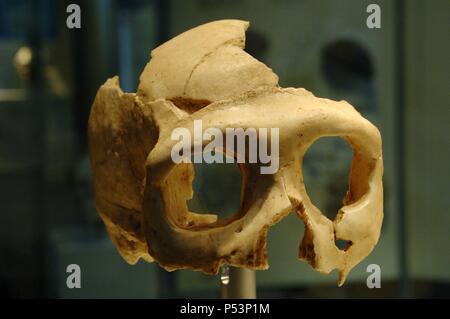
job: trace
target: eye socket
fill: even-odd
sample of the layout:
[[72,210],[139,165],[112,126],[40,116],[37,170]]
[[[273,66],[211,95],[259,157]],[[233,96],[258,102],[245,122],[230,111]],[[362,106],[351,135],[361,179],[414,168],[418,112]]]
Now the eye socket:
[[[192,186],[194,193],[192,198],[187,203],[189,210],[196,213],[205,213],[217,215],[219,221],[236,214],[240,209],[241,179],[240,170],[237,163],[213,163],[209,164],[204,162],[194,164],[195,175]],[[205,154],[206,157],[212,154]]]
[[304,182],[309,197],[314,205],[330,220],[334,220],[338,211],[343,205],[343,198],[345,197],[348,187],[348,178],[351,166],[352,156],[352,150],[349,144],[343,139],[339,137],[322,137],[312,144],[305,154],[303,160],[303,174]]

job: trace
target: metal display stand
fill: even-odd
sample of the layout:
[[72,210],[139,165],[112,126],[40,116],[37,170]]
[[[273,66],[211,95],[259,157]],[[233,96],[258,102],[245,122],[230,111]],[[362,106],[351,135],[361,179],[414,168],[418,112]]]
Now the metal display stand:
[[221,270],[221,276],[220,274],[221,284],[221,299],[256,299],[256,284],[255,271],[247,269],[231,267],[227,266],[223,266]]

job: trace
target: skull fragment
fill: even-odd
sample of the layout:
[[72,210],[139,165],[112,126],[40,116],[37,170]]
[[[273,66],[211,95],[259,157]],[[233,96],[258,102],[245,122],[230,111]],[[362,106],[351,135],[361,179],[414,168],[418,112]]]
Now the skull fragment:
[[[319,272],[329,273],[336,268],[339,272],[339,285],[342,285],[349,271],[372,251],[379,238],[383,215],[383,197],[382,180],[383,168],[380,132],[349,104],[316,97],[304,89],[278,87],[278,76],[243,50],[248,22],[236,20],[221,20],[199,26],[176,37],[152,51],[151,59],[142,73],[137,93],[123,93],[115,76],[100,87],[91,110],[88,129],[90,156],[93,171],[96,206],[118,251],[128,263],[134,264],[141,258],[149,262],[156,261],[168,271],[185,268],[216,274],[221,265],[226,264],[253,269],[267,269],[266,239],[269,228],[292,211],[305,223],[305,233],[299,249],[299,258],[306,261]],[[228,128],[279,128],[279,145],[278,170],[272,174],[260,174],[261,163],[241,163],[241,202],[239,211],[231,218],[220,220],[213,214],[197,214],[188,210],[186,202],[193,196],[192,185],[194,172],[192,163],[174,163],[170,154],[176,142],[170,136],[174,128],[183,127],[192,132],[194,121],[202,120],[204,128],[214,128],[224,132]],[[353,157],[349,180],[349,187],[342,207],[333,221],[324,216],[308,197],[301,169],[303,156],[312,143],[322,136],[340,136],[350,144],[353,150]],[[336,240],[346,240],[347,246],[343,251],[336,246]]]

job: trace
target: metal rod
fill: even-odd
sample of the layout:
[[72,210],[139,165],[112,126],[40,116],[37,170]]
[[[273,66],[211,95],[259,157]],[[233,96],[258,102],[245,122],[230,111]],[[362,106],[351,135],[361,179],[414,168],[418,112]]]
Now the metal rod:
[[221,270],[221,299],[256,299],[256,286],[255,271],[247,269],[224,266]]

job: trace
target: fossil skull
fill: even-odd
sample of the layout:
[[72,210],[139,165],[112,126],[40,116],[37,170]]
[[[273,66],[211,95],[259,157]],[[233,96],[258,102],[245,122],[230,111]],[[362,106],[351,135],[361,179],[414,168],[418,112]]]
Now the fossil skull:
[[[268,229],[289,213],[294,211],[305,224],[305,233],[299,249],[299,258],[306,261],[319,272],[328,273],[335,269],[339,270],[339,285],[343,283],[350,270],[371,252],[379,238],[383,215],[383,207],[381,138],[378,130],[349,104],[316,97],[304,89],[278,87],[278,76],[243,50],[248,22],[236,20],[222,20],[199,26],[176,37],[152,51],[151,59],[142,73],[137,93],[125,93],[120,89],[117,77],[110,79],[100,87],[91,110],[88,135],[97,209],[103,220],[112,240],[125,260],[133,265],[141,258],[150,262],[154,260],[167,270],[186,268],[214,274],[222,264],[255,269],[267,269],[266,240]],[[241,163],[241,202],[239,211],[232,217],[220,221],[215,214],[197,214],[188,210],[186,202],[193,196],[192,185],[194,171],[191,163],[173,163],[171,151],[176,141],[170,138],[172,130],[180,126],[193,132],[193,122],[202,120],[205,129],[212,128],[225,132],[226,128],[279,128],[279,170],[273,174],[260,174],[261,163]],[[324,216],[309,198],[303,182],[302,159],[309,146],[322,136],[340,136],[352,146],[353,157],[349,180],[349,188],[342,207],[333,221]],[[347,247],[342,251],[334,243],[338,239],[347,241]]]

